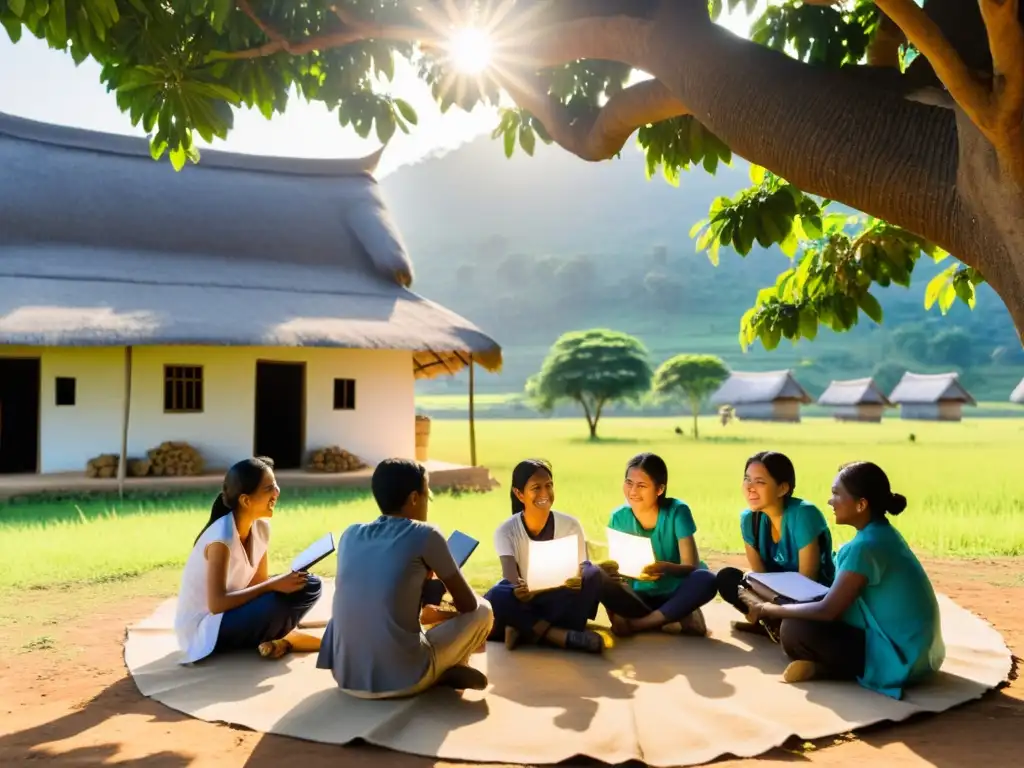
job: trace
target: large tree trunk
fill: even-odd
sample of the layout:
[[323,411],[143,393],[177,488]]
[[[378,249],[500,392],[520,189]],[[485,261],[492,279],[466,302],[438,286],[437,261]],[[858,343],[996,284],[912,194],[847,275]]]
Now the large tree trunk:
[[992,146],[949,106],[932,106],[909,100],[898,88],[888,89],[851,73],[813,67],[739,37],[710,21],[704,0],[675,0],[664,5],[634,63],[660,80],[696,118],[726,141],[737,154],[776,173],[809,192],[833,199],[926,237],[981,272],[1007,305],[1019,332],[1024,331],[1024,190],[1000,173]]

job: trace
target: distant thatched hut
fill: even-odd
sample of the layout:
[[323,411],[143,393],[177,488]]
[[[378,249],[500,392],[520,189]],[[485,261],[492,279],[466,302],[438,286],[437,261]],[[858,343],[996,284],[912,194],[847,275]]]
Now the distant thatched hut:
[[871,377],[859,379],[839,381],[833,381],[817,401],[819,405],[832,407],[835,418],[840,421],[881,422],[885,409],[893,404],[878,387]]
[[711,403],[716,406],[727,405],[734,407],[735,417],[741,420],[790,422],[799,422],[801,417],[800,405],[812,402],[812,398],[794,378],[790,370],[767,372],[733,372],[711,398]]
[[1010,397],[1010,402],[1018,404],[1024,405],[1024,378],[1022,380],[1011,394]]
[[908,420],[949,421],[960,421],[962,417],[962,408],[965,404],[975,406],[976,402],[972,395],[960,384],[957,373],[947,373],[927,375],[906,372],[889,397],[891,402],[900,406],[902,419]]

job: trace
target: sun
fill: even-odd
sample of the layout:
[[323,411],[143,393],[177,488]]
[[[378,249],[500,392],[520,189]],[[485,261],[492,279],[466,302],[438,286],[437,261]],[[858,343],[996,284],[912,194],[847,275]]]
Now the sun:
[[449,57],[455,69],[463,74],[480,74],[491,64],[493,49],[492,40],[486,31],[472,27],[467,27],[458,30],[453,34],[449,42],[448,49]]

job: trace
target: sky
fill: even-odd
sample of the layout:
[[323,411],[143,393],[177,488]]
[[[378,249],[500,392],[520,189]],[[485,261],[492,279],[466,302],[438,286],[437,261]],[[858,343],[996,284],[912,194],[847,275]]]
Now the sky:
[[[113,94],[107,93],[99,78],[100,67],[90,59],[76,67],[70,56],[25,33],[18,44],[12,44],[4,31],[0,29],[0,112],[52,123],[114,133],[144,136],[143,127],[133,128],[128,117],[117,109]],[[215,141],[213,147],[234,152],[291,157],[314,157],[333,158],[366,156],[381,146],[373,135],[364,141],[350,128],[342,128],[323,104],[294,98],[283,115],[275,115],[269,122],[257,111],[237,109],[234,127],[226,141]],[[412,68],[400,60],[396,61],[395,79],[385,88],[409,102],[419,114],[419,124],[407,135],[397,132],[382,157],[377,175],[382,177],[401,166],[439,152],[454,149],[493,129],[498,122],[493,109],[478,108],[471,114],[454,107],[442,116],[426,85],[419,81]],[[743,35],[751,23],[740,8],[731,15],[723,14],[720,23]]]

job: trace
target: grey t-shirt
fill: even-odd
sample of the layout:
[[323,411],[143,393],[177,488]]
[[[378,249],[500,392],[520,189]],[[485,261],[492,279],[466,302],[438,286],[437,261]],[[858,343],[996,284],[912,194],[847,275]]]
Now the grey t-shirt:
[[337,547],[337,574],[331,621],[325,633],[317,663],[318,668],[330,668],[340,689],[367,693],[385,693],[402,691],[418,683],[428,669],[431,651],[419,621],[422,590],[429,570],[442,581],[451,578],[458,570],[444,537],[435,526],[401,517],[382,515],[373,522],[353,524],[343,532]]

